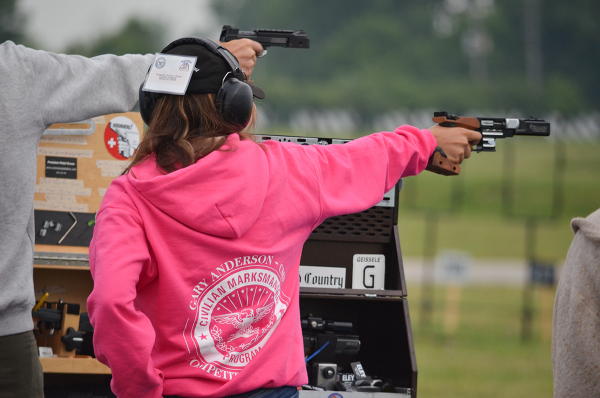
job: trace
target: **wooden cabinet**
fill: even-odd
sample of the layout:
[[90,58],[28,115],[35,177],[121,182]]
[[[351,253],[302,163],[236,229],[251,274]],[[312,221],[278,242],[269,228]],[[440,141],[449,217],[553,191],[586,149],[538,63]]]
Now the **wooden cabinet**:
[[[346,267],[348,275],[352,276],[353,257],[357,254],[364,255],[385,255],[385,290],[361,289],[352,289],[353,278],[347,278],[345,289],[331,289],[302,287],[300,291],[300,302],[301,316],[305,318],[311,316],[335,321],[352,323],[353,327],[351,334],[358,336],[360,343],[360,349],[354,361],[360,361],[367,374],[388,381],[400,391],[399,396],[415,397],[417,388],[417,369],[408,302],[399,243],[397,225],[392,225],[388,242],[363,242],[322,240],[318,237],[313,237],[305,244],[301,264],[320,265],[327,267]],[[341,367],[343,373],[351,373],[350,360],[343,358],[337,358],[332,361]],[[367,393],[351,393],[358,397]],[[343,222],[344,217],[333,222]],[[381,392],[382,396],[391,396]],[[351,396],[344,392],[344,397]]]
[[76,356],[76,350],[66,351],[64,345],[59,339],[66,334],[68,326],[78,330],[80,314],[87,312],[86,300],[93,288],[93,283],[87,259],[87,248],[69,248],[79,253],[70,252],[66,253],[56,251],[57,247],[38,245],[36,249],[45,251],[36,251],[34,259],[34,268],[33,272],[34,284],[37,299],[41,298],[42,294],[46,292],[51,293],[48,302],[52,303],[61,300],[65,303],[73,304],[79,307],[72,317],[70,322],[63,321],[61,329],[54,331],[50,337],[42,327],[42,333],[36,333],[36,339],[39,347],[52,347],[56,357],[40,357],[44,373],[89,374],[110,374],[110,369],[90,356]]

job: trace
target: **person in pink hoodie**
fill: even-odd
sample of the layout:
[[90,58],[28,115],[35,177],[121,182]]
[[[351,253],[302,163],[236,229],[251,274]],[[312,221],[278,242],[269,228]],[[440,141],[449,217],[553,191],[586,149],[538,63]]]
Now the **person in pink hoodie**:
[[[112,374],[111,390],[119,397],[225,397],[297,397],[297,387],[308,383],[299,313],[299,264],[303,245],[313,230],[328,217],[363,211],[377,204],[400,178],[421,173],[437,145],[457,164],[470,156],[471,145],[480,139],[479,133],[460,128],[433,127],[426,130],[404,125],[391,132],[378,132],[341,145],[307,146],[271,141],[257,144],[248,131],[256,115],[251,96],[264,97],[262,90],[249,84],[249,113],[231,116],[223,88],[235,75],[235,65],[206,41],[182,40],[170,44],[162,53],[196,56],[201,67],[193,73],[185,95],[154,95],[152,111],[145,118],[149,127],[127,171],[111,183],[99,211],[90,250],[90,265],[95,285],[87,304],[94,329],[94,346],[97,359],[111,368]],[[248,84],[243,76],[234,84]]]

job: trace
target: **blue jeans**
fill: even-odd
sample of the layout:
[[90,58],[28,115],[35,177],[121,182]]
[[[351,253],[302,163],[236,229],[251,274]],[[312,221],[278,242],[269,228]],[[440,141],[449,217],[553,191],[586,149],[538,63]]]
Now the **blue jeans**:
[[[225,398],[297,398],[299,394],[297,387],[283,386],[285,387],[273,388],[262,388],[258,389],[245,393],[234,395]],[[164,398],[183,398],[185,397],[173,396],[164,396]]]

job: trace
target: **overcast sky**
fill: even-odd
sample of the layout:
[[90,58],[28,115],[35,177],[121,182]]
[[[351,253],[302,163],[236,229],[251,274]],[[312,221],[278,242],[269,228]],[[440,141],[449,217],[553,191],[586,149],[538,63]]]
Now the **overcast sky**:
[[108,33],[119,30],[132,17],[161,21],[169,30],[167,40],[171,40],[191,34],[203,34],[217,40],[222,24],[215,21],[207,6],[207,0],[40,0],[19,0],[19,7],[27,17],[26,29],[28,36],[34,39],[39,48],[50,51],[60,52],[73,42],[88,42]]

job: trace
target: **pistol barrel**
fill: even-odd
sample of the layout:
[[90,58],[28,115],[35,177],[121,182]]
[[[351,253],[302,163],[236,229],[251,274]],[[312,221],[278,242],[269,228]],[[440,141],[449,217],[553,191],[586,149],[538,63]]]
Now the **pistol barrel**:
[[531,118],[529,119],[521,120],[519,127],[515,130],[515,135],[538,136],[550,136],[550,123],[539,119]]
[[224,25],[219,40],[222,42],[227,42],[232,40],[246,38],[258,42],[264,47],[268,47],[272,46],[292,48],[310,48],[310,41],[305,32],[302,30],[295,32],[291,30],[261,29],[254,29],[250,31],[241,31],[237,28],[228,25]]

